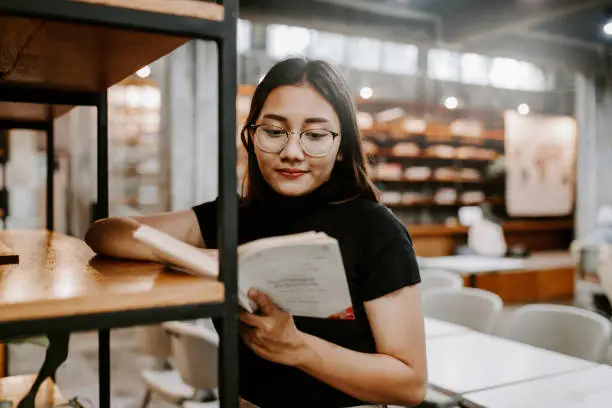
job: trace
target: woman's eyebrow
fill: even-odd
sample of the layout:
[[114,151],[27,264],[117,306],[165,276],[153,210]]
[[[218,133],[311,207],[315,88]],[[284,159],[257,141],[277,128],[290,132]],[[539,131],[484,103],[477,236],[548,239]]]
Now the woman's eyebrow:
[[315,117],[311,118],[308,118],[304,120],[304,123],[310,124],[315,123],[329,123],[329,120],[325,118],[319,117]]
[[[262,119],[268,119],[275,120],[280,122],[287,123],[288,121],[289,120],[285,117],[277,114],[271,113],[270,113],[263,115]],[[328,123],[331,122],[327,119],[322,117],[314,117],[310,118],[306,118],[304,121],[305,124]]]
[[275,120],[281,122],[288,122],[287,118],[283,117],[283,116],[271,113],[263,115],[263,119],[270,119]]

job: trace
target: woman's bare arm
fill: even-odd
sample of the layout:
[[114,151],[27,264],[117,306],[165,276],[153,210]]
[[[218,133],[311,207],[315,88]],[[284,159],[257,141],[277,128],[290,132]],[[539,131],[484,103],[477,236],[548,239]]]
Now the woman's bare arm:
[[244,324],[241,328],[241,335],[246,344],[256,353],[267,360],[296,367],[333,387],[358,399],[372,403],[414,406],[422,402],[426,395],[428,374],[427,369],[424,324],[421,308],[420,290],[417,284],[397,290],[377,299],[365,302],[365,307],[375,340],[377,353],[364,353],[341,347],[318,337],[298,331],[290,315],[280,310],[266,295],[255,293],[249,294],[260,306],[261,316],[242,311],[240,317]]
[[88,230],[84,241],[98,254],[118,258],[148,261],[159,261],[158,257],[150,247],[134,239],[131,234],[142,224],[150,226],[185,242],[198,247],[204,247],[204,243],[196,216],[192,209],[180,211],[163,213],[148,216],[128,217],[112,217],[96,221]]
[[407,287],[372,301],[365,303],[366,312],[370,321],[378,354],[360,353],[340,347],[314,336],[304,334],[311,351],[310,358],[306,358],[298,367],[322,381],[362,400],[388,404],[417,405],[425,399],[428,378],[423,318],[421,308],[419,287],[416,285]]

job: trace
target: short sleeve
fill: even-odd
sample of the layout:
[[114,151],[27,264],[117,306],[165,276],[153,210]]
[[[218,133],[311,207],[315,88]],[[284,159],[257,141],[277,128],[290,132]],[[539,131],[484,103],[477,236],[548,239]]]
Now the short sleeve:
[[217,242],[217,228],[218,198],[213,201],[206,202],[192,207],[192,209],[196,215],[199,226],[206,248],[215,249],[218,247]]
[[364,249],[365,257],[361,294],[364,301],[372,300],[393,292],[402,288],[420,283],[421,279],[418,264],[411,237],[407,229],[396,216],[383,206],[379,206],[367,224],[369,228],[364,239],[366,245]]

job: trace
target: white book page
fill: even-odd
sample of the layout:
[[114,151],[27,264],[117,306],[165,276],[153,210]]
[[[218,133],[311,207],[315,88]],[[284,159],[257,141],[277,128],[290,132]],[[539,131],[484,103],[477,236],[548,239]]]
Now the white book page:
[[327,318],[344,312],[352,307],[349,289],[339,247],[337,241],[328,237],[324,242],[307,242],[275,247],[251,254],[241,259],[239,278],[239,288],[241,293],[247,293],[250,288],[255,288],[267,294],[276,305],[292,315]]
[[210,277],[217,278],[219,273],[218,261],[199,249],[193,246],[155,229],[145,225],[141,225],[133,234],[134,238],[146,244],[150,245],[169,266],[184,272]]
[[239,246],[238,250],[240,258],[249,256],[254,253],[266,250],[270,248],[282,246],[290,246],[310,242],[324,240],[322,241],[334,240],[323,233],[311,231],[308,232],[279,236],[258,239],[241,245]]

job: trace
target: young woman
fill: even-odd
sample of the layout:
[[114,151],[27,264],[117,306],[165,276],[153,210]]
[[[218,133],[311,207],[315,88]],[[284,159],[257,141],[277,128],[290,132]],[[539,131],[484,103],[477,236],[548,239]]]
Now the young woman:
[[[257,87],[242,136],[249,157],[245,192],[239,208],[239,242],[243,243],[259,238],[317,230],[336,238],[340,245],[354,308],[355,320],[317,319],[291,316],[278,309],[265,294],[252,290],[249,295],[260,305],[260,314],[241,313],[240,376],[240,396],[260,407],[329,408],[363,406],[369,404],[417,405],[425,398],[427,379],[426,354],[419,288],[420,276],[410,236],[400,221],[386,208],[378,203],[375,191],[368,178],[351,96],[341,74],[327,63],[294,58],[277,63]],[[95,222],[85,239],[98,254],[142,260],[156,260],[154,253],[131,238],[131,232],[141,223],[150,225],[193,245],[210,249],[217,248],[217,200],[183,211],[132,218],[112,218]]]

